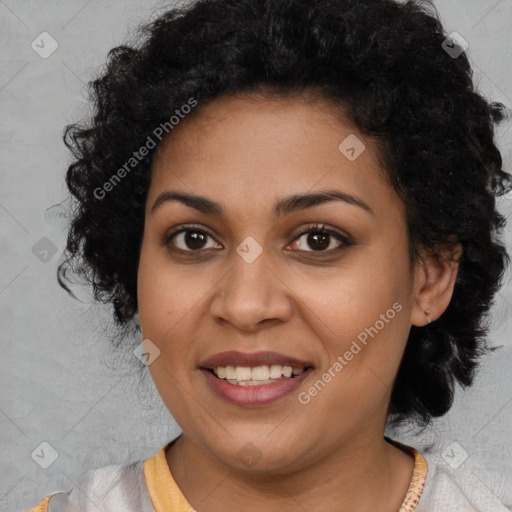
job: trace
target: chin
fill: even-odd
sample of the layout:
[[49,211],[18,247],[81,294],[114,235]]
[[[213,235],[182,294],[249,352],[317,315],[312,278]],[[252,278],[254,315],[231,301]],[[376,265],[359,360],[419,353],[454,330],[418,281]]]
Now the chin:
[[311,457],[311,451],[299,440],[305,438],[296,431],[292,433],[284,431],[279,435],[275,432],[269,435],[266,430],[273,431],[270,429],[264,429],[260,426],[259,430],[254,432],[254,436],[250,435],[251,430],[245,431],[243,435],[232,437],[228,435],[212,444],[212,438],[208,439],[209,450],[215,458],[221,461],[232,470],[239,472],[245,472],[249,474],[266,474],[270,472],[277,474],[285,474],[299,469],[310,462],[305,460],[307,452]]

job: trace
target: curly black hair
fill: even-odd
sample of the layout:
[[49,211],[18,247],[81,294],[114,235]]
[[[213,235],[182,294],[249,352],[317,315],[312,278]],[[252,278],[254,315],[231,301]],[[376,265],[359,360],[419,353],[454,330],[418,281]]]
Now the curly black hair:
[[432,418],[445,414],[453,404],[454,384],[471,385],[480,357],[487,351],[488,314],[510,258],[499,238],[506,221],[496,208],[496,197],[509,191],[512,177],[502,169],[502,157],[495,143],[494,126],[508,116],[502,103],[488,102],[473,86],[471,66],[465,53],[451,55],[437,9],[427,0],[315,0],[200,0],[165,12],[155,20],[142,26],[135,42],[111,49],[102,74],[89,84],[94,113],[87,122],[66,126],[64,140],[74,157],[65,178],[74,206],[63,260],[57,270],[58,281],[70,294],[68,269],[91,283],[96,301],[112,304],[115,324],[124,325],[132,321],[137,310],[136,277],[144,223],[144,210],[155,150],[157,135],[172,130],[171,116],[179,115],[184,105],[198,104],[189,115],[196,115],[205,104],[222,95],[248,94],[264,91],[279,98],[309,92],[338,104],[358,129],[375,140],[390,182],[406,206],[410,252],[413,261],[425,247],[440,256],[444,248],[460,244],[463,250],[452,300],[441,318],[422,328],[413,326],[392,393],[388,417],[394,425],[408,419],[426,425]]

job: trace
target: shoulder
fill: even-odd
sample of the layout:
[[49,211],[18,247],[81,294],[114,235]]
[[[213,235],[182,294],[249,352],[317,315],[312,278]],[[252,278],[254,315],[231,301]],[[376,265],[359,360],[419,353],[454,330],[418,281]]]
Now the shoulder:
[[145,480],[143,466],[145,461],[139,461],[128,465],[110,465],[89,470],[80,476],[73,487],[67,492],[58,492],[45,497],[42,501],[28,512],[96,512],[100,510],[110,510],[118,512],[155,512],[152,503]]
[[452,469],[438,454],[422,453],[428,465],[427,476],[423,491],[415,512],[462,512],[510,512],[509,508],[503,503],[475,473],[462,467]]

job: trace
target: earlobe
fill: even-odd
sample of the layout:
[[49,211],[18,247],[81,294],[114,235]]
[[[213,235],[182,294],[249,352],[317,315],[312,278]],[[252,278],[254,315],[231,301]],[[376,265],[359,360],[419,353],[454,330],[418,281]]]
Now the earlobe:
[[414,290],[415,295],[413,307],[411,311],[411,324],[417,326],[424,326],[433,322],[442,315],[448,306],[452,297],[457,275],[460,258],[462,254],[462,246],[458,243],[456,246],[448,248],[441,252],[424,251],[416,264]]

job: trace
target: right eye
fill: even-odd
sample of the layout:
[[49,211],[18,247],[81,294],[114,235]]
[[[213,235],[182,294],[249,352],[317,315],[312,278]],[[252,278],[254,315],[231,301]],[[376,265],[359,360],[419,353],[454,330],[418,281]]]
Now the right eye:
[[194,226],[181,226],[169,234],[168,233],[164,239],[164,244],[170,247],[171,251],[176,249],[179,251],[191,253],[195,252],[199,252],[203,249],[221,248],[223,246],[215,245],[208,247],[207,243],[209,238],[214,239],[205,229]]

